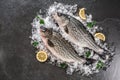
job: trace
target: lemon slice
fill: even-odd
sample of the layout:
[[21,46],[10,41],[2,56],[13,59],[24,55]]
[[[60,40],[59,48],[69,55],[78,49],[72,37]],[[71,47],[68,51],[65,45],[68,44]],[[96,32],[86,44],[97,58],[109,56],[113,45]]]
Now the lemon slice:
[[105,41],[105,35],[102,33],[95,33],[95,35],[94,36],[99,39]]
[[81,19],[86,20],[85,9],[86,8],[81,8],[79,12],[79,15]]
[[41,62],[45,62],[46,61],[48,57],[46,52],[42,51],[38,51],[40,52],[37,52],[36,56],[37,60]]

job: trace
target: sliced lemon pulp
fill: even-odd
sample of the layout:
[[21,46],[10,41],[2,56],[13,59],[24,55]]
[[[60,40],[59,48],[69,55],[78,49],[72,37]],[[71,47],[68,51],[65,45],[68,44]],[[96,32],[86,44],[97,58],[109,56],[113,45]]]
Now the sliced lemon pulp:
[[81,19],[86,20],[85,9],[86,8],[81,8],[79,12],[79,15]]
[[105,41],[105,35],[102,33],[95,33],[95,37],[101,40]]
[[46,61],[48,57],[46,52],[42,51],[38,51],[40,52],[37,52],[36,56],[37,60],[41,62],[45,62]]

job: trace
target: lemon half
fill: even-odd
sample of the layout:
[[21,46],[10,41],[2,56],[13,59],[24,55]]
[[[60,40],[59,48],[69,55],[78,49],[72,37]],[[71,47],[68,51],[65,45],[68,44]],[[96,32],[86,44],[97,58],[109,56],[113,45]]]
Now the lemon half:
[[45,62],[46,61],[48,57],[46,52],[42,51],[38,51],[40,52],[37,52],[36,57],[37,60],[41,62]]
[[105,41],[105,35],[102,33],[95,33],[94,37],[95,35],[95,38],[97,38],[101,40]]
[[86,8],[81,8],[79,11],[79,15],[81,19],[86,20],[85,9]]

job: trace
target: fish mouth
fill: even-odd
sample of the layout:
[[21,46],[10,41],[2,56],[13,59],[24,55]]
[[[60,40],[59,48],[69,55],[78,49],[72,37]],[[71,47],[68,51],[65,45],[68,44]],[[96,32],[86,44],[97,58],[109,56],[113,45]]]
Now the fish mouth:
[[58,12],[54,12],[52,15],[53,19],[54,17],[58,17],[62,16],[62,13]]
[[53,14],[52,15],[53,22],[57,25],[55,26],[61,27],[59,26],[63,24],[62,15],[62,13],[57,12]]
[[40,26],[40,31],[45,32],[47,31],[47,28],[43,27],[45,26]]
[[60,18],[62,15],[62,13],[56,12],[51,15],[51,16],[53,20],[53,22],[57,25],[55,26],[59,26],[60,21],[61,23],[61,18]]
[[43,27],[45,26],[40,26],[40,33],[41,37],[46,37],[46,34],[47,28]]
[[57,14],[56,12],[57,16],[60,16],[58,17],[62,16],[62,13],[57,12]]
[[53,20],[54,23],[57,23],[58,21],[58,17],[57,12],[56,12],[51,15],[51,16]]

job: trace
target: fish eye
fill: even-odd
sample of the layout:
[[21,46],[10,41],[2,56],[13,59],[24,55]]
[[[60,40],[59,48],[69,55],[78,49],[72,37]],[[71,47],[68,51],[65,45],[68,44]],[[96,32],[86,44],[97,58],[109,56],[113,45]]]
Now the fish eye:
[[58,27],[59,26],[58,23],[56,23],[54,24]]
[[58,16],[62,16],[62,13],[57,13]]

